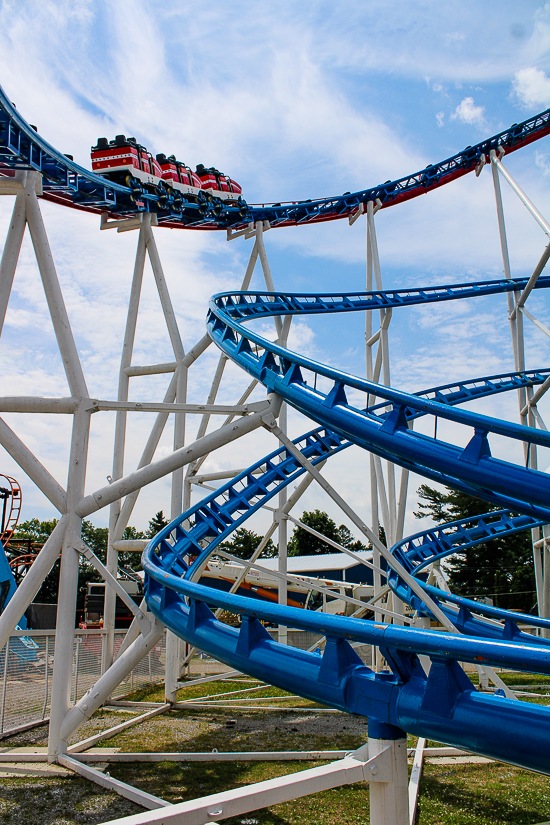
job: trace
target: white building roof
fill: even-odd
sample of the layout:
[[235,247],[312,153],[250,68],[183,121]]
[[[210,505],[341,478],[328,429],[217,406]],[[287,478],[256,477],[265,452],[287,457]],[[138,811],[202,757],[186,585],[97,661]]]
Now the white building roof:
[[[338,553],[309,555],[305,556],[288,556],[288,573],[301,573],[331,570],[344,570],[356,566],[358,562],[346,554]],[[258,562],[263,567],[274,570],[278,570],[278,557],[267,559],[259,559]],[[355,555],[367,561],[372,561],[372,551],[359,551]]]

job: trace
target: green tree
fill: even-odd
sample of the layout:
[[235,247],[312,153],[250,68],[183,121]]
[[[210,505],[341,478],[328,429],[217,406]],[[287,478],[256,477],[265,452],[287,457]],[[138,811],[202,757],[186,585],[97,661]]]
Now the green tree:
[[[365,544],[354,538],[349,529],[343,524],[337,527],[333,519],[329,517],[327,513],[318,509],[311,511],[305,511],[302,515],[300,521],[335,542],[356,552],[369,549]],[[290,556],[298,556],[324,554],[338,552],[335,548],[298,525],[294,530],[288,545],[288,552]]]
[[[6,550],[8,561],[19,555],[34,554],[38,553],[49,537],[58,523],[58,519],[40,521],[37,517],[20,523],[14,533]],[[57,598],[60,563],[59,558],[54,564],[50,572],[43,582],[34,600],[38,602],[49,603],[57,603]]]
[[[250,558],[262,540],[262,536],[257,534],[253,531],[246,528],[238,528],[233,535],[232,539],[221,544],[220,548],[233,555],[246,560]],[[277,555],[277,549],[271,540],[269,539],[259,558],[269,558]]]
[[[490,597],[496,606],[530,612],[536,602],[534,568],[530,531],[525,531],[511,536],[496,538],[482,544],[467,548],[464,553],[458,553],[449,558],[445,565],[450,589],[455,594],[473,598]],[[430,516],[438,523],[471,518],[499,508],[483,500],[448,488],[443,493],[424,484],[417,491],[421,500],[415,516],[419,518]]]
[[[19,524],[7,549],[9,557],[22,553],[37,553],[51,534],[57,523],[57,519],[42,521],[34,518]],[[102,562],[106,561],[108,537],[108,529],[103,527],[95,527],[90,521],[84,520],[82,524],[82,539],[98,557]],[[58,599],[60,564],[60,559],[58,559],[44,580],[34,600],[39,603],[56,603]],[[102,578],[93,566],[81,555],[79,565],[77,609],[83,611],[88,582],[102,581]],[[121,566],[128,566],[135,570],[141,570],[140,555],[136,553],[118,553],[118,561]],[[129,525],[123,533],[123,539],[145,538],[145,534]]]
[[165,518],[162,510],[157,512],[153,518],[149,522],[149,526],[146,532],[146,538],[152,538],[157,535],[160,531],[170,523],[168,519]]

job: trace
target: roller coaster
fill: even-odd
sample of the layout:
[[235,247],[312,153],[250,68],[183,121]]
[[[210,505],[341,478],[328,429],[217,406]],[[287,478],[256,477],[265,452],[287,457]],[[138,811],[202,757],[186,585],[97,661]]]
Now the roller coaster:
[[[281,293],[273,289],[266,274],[266,291],[249,291],[250,270],[240,290],[214,295],[207,313],[207,338],[178,363],[190,365],[210,342],[267,392],[267,402],[240,408],[236,435],[262,425],[278,438],[281,445],[176,517],[146,546],[143,556],[148,617],[138,612],[120,656],[94,687],[71,708],[59,708],[55,756],[65,765],[67,737],[100,705],[112,685],[155,643],[164,627],[234,669],[333,708],[368,717],[370,738],[386,744],[401,742],[406,732],[549,775],[549,708],[518,701],[502,689],[491,695],[477,691],[459,663],[550,675],[550,619],[540,599],[543,572],[537,568],[540,617],[501,609],[450,593],[437,569],[440,560],[490,539],[531,530],[540,553],[550,521],[550,476],[537,469],[536,448],[550,448],[550,438],[535,405],[550,386],[550,369],[527,370],[517,332],[513,332],[515,370],[408,393],[382,383],[380,361],[364,379],[291,351],[285,343],[292,316],[401,311],[407,307],[506,294],[512,327],[532,291],[550,288],[550,277],[542,275],[550,253],[550,243],[529,278],[512,278],[505,253],[503,279],[394,290],[383,289],[377,276],[374,212],[419,196],[488,165],[496,181],[501,173],[549,237],[550,227],[502,165],[502,157],[550,133],[550,109],[417,173],[351,194],[282,204],[222,205],[214,211],[178,208],[161,193],[143,190],[138,201],[130,187],[104,180],[52,148],[21,116],[2,91],[0,95],[0,175],[16,189],[23,186],[21,173],[36,173],[38,196],[56,203],[101,214],[103,224],[118,225],[147,215],[150,224],[200,230],[226,230],[229,237],[255,237],[251,261],[266,257],[261,233],[267,228],[349,219],[350,224],[366,214],[375,288],[359,293]],[[287,486],[307,478],[318,482],[375,548],[374,569],[382,556],[387,564],[387,587],[414,612],[414,620],[371,601],[376,621],[363,620],[364,604],[350,617],[327,615],[223,592],[198,583],[202,570],[230,534],[277,496],[283,503]],[[391,548],[348,506],[319,472],[327,460],[354,444],[369,453],[373,479],[382,486],[381,460],[500,507],[477,518],[448,523],[406,538],[398,535],[405,514],[395,515]],[[181,445],[154,471],[143,465],[127,479],[120,474],[109,486],[84,497],[83,482],[72,511],[79,519],[140,489],[141,485],[194,461],[195,472],[214,439],[201,451],[207,425],[192,447]],[[520,395],[520,425],[461,408],[466,403],[512,391]],[[326,638],[322,652],[298,650],[272,638],[264,623],[314,632]],[[292,440],[278,418],[283,401],[319,426]],[[382,671],[366,666],[353,647],[367,644],[378,648],[387,666]],[[404,822],[402,802],[391,812],[380,803],[376,823]],[[278,337],[273,341],[255,331],[254,321],[274,318]],[[232,627],[216,618],[221,610],[241,615],[241,627]],[[451,441],[437,435],[437,421],[450,422],[457,436]],[[71,513],[60,491],[41,478],[65,513]],[[415,421],[433,421],[433,436],[414,428]],[[491,444],[504,443],[505,460],[492,454]],[[503,239],[500,190],[495,182],[499,223]],[[128,823],[158,821],[152,816],[128,818]],[[262,571],[257,553],[248,564]],[[95,400],[95,409],[118,409]],[[29,472],[28,456],[20,452],[23,467]],[[444,631],[430,629],[430,620],[439,622]],[[167,403],[179,403],[174,390]],[[85,395],[71,387],[72,398]],[[512,460],[521,452],[525,461]]]

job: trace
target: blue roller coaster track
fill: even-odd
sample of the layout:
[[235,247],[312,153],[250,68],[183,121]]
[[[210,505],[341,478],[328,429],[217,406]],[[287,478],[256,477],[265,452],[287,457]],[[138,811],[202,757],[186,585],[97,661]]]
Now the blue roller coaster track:
[[[495,375],[441,386],[411,395],[318,363],[271,342],[249,328],[247,322],[256,318],[386,309],[520,291],[528,285],[524,278],[412,289],[350,294],[223,293],[212,298],[207,319],[208,331],[216,344],[232,361],[319,426],[268,455],[174,520],[151,541],[143,554],[147,605],[176,634],[235,668],[310,699],[366,717],[378,738],[394,738],[406,731],[550,775],[550,708],[477,692],[458,663],[463,662],[550,675],[550,621],[492,607],[447,592],[428,583],[425,569],[436,560],[499,536],[512,535],[550,522],[550,476],[514,461],[514,442],[550,448],[550,433],[510,423],[461,408],[466,402],[513,390],[543,385],[550,377],[549,369]],[[404,539],[388,551],[387,584],[419,614],[429,617],[435,607],[457,627],[455,634],[301,610],[223,592],[197,583],[202,567],[221,542],[280,491],[305,473],[304,460],[316,466],[353,444],[419,474],[498,505],[499,509],[465,522],[449,523]],[[42,197],[64,205],[121,218],[142,211],[156,212],[160,225],[209,230],[240,229],[261,220],[275,227],[349,218],[371,200],[383,208],[416,197],[482,167],[492,151],[510,153],[550,133],[550,109],[412,175],[352,194],[293,203],[248,206],[245,216],[226,206],[220,214],[182,215],[147,191],[137,203],[129,188],[114,184],[74,163],[41,138],[0,89],[0,176],[12,176],[19,170],[35,170],[42,174]],[[324,653],[304,651],[274,642],[261,622],[272,622],[325,635]],[[453,421],[454,429],[466,431],[465,447],[413,430],[412,421],[428,417]],[[377,674],[361,662],[353,643],[378,645],[390,670]],[[242,615],[241,628],[233,628],[215,618],[213,607]],[[507,445],[506,460],[492,455],[490,443],[496,436]],[[542,630],[545,635],[534,636],[519,629],[522,623]],[[548,289],[550,278],[540,276],[534,288]],[[430,669],[423,668],[420,657],[430,658]]]
[[[528,282],[518,279],[409,290],[342,295],[283,295],[276,293],[226,293],[212,298],[206,324],[215,343],[239,366],[321,426],[293,441],[302,455],[315,465],[354,443],[413,471],[505,507],[469,521],[452,523],[408,538],[392,548],[387,580],[392,589],[422,615],[430,615],[430,609],[399,573],[405,569],[453,622],[462,635],[400,627],[354,618],[332,617],[218,592],[194,581],[209,556],[225,538],[285,486],[297,479],[305,469],[294,452],[284,447],[267,456],[167,526],[147,547],[143,559],[146,576],[146,596],[150,609],[177,634],[230,665],[286,689],[349,712],[363,714],[390,739],[390,730],[403,730],[535,770],[550,773],[550,759],[545,745],[550,717],[547,708],[478,693],[458,663],[466,662],[548,674],[550,665],[549,640],[520,631],[519,623],[550,630],[550,621],[478,604],[427,584],[421,572],[434,561],[488,539],[537,527],[549,521],[550,479],[544,473],[491,456],[489,438],[492,434],[526,443],[550,447],[550,434],[456,408],[473,399],[544,383],[548,370],[496,375],[433,388],[414,395],[397,391],[322,365],[271,342],[249,329],[245,322],[254,318],[289,314],[347,312],[449,300],[522,290]],[[268,621],[323,634],[327,640],[323,655],[289,648],[272,640],[261,621]],[[465,449],[411,429],[410,420],[427,416],[448,419],[471,432]],[[364,665],[351,646],[355,642],[378,644],[391,670],[378,675]],[[242,614],[240,630],[219,622],[211,611],[213,607]],[[432,664],[427,675],[417,656],[428,656]],[[541,277],[537,288],[548,288],[550,280]],[[365,405],[356,400],[363,393]]]

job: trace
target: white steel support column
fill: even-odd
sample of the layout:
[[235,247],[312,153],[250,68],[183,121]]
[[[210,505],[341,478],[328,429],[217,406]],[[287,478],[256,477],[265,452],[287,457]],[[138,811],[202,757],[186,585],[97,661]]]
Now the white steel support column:
[[[550,228],[548,224],[502,166],[498,155],[493,149],[490,154],[492,175],[494,188],[504,274],[506,279],[511,280],[511,272],[499,172],[503,174],[521,200],[548,236]],[[525,347],[523,321],[523,312],[517,311],[517,307],[524,302],[530,290],[526,289],[522,295],[518,292],[507,292],[507,299],[515,369],[520,371],[525,369]],[[547,551],[545,543],[541,554],[538,548],[533,547],[538,609],[539,616],[550,618],[550,574],[549,565],[546,561]],[[532,427],[536,426],[535,410],[528,404],[533,396],[533,389],[518,388],[520,423]],[[525,464],[533,468],[537,467],[537,446],[524,444]],[[548,255],[548,247],[528,283],[531,289],[545,265]],[[539,530],[532,531],[533,545],[538,538]],[[543,635],[549,635],[549,630],[543,630]]]
[[[391,319],[391,311],[383,309],[379,311],[380,317],[380,333],[378,342],[377,361],[380,365],[380,370],[382,374],[382,384],[389,387],[391,382],[389,356],[388,326]],[[367,204],[367,221],[368,243],[370,250],[370,260],[377,289],[382,291],[383,287],[374,218],[374,203],[370,200]],[[396,526],[395,468],[393,463],[386,462],[388,489],[388,506],[387,521],[384,525],[389,546],[395,542]],[[375,366],[373,380],[380,380]],[[381,481],[380,476],[378,480],[379,488]]]
[[[386,480],[384,476],[381,460],[370,453],[371,511],[373,531],[378,535],[379,518],[381,514],[388,548],[400,538],[403,530],[408,484],[408,472],[401,471],[398,495],[396,485],[395,466],[392,462],[386,461]],[[366,342],[366,363],[367,379],[381,383],[389,387],[391,383],[389,345],[389,326],[392,315],[391,309],[379,310],[379,329],[373,333],[372,312],[366,312],[365,338]],[[367,291],[382,290],[383,286],[374,217],[381,204],[369,201],[366,208],[367,220]],[[401,615],[404,611],[404,605],[393,593],[387,596],[394,613]],[[376,573],[373,580],[375,596],[380,592],[381,585],[380,575]],[[374,548],[373,561],[379,566],[380,561],[378,551]],[[373,663],[377,668],[379,664],[377,651],[373,651]],[[376,357],[373,364],[373,354],[372,347],[377,344]],[[398,618],[393,620],[401,623]]]
[[[288,598],[288,589],[286,577],[288,570],[288,521],[282,517],[287,499],[287,491],[285,486],[278,495],[278,501],[279,505],[278,512],[279,519],[278,524],[278,572],[283,578],[279,578],[278,589],[278,603],[286,606]],[[275,292],[275,288],[264,243],[264,227],[263,222],[259,221],[255,224],[256,241],[265,282],[268,292]],[[274,321],[279,344],[286,348],[292,316],[286,316],[284,324],[279,316],[274,316]],[[283,402],[279,417],[279,425],[286,436],[288,418],[287,405]],[[278,642],[287,644],[288,634],[286,626],[278,625]]]
[[[504,275],[507,280],[511,280],[511,271],[501,189],[496,154],[493,149],[491,153],[491,167],[495,196],[499,233]],[[523,340],[521,344],[521,351],[519,345],[517,319],[514,312],[515,301],[519,298],[519,293],[507,292],[507,302],[510,320],[512,342],[515,370],[525,369],[523,349]],[[521,411],[525,405],[526,396],[524,388],[519,388],[518,393],[518,398]],[[524,417],[521,422],[526,423]]]
[[43,285],[55,333],[71,394],[77,398],[88,398],[88,393],[77,350],[64,302],[37,197],[35,191],[27,194],[26,210],[27,220]]
[[63,544],[59,582],[58,605],[56,627],[56,635],[48,748],[49,759],[53,761],[61,753],[66,753],[67,744],[60,732],[63,721],[71,707],[70,695],[73,657],[76,603],[80,555],[76,549],[80,540],[82,518],[76,514],[74,508],[83,495],[85,482],[87,461],[90,420],[90,413],[81,408],[74,416],[68,482],[68,522]]
[[[285,578],[279,578],[278,585],[278,604],[287,606],[288,596],[288,585],[286,577],[288,572],[288,522],[284,515],[284,509],[287,502],[287,489],[285,485],[278,495],[278,573]],[[284,402],[281,406],[279,418],[279,425],[284,433],[287,434],[287,406]],[[287,644],[288,638],[288,631],[286,626],[278,625],[278,641],[283,644]]]
[[[14,277],[23,239],[26,223],[26,205],[27,190],[22,188],[16,197],[13,211],[0,263],[0,336],[2,331]],[[36,183],[37,173],[16,172],[15,179],[25,186],[31,186],[33,190]]]
[[370,825],[409,825],[409,807],[407,745],[406,734],[400,730],[400,738],[382,738],[385,734],[381,731],[388,728],[394,736],[397,729],[390,725],[384,725],[369,718],[369,729],[373,729],[369,734],[368,751],[370,760],[389,748],[389,756],[392,768],[392,781],[383,783],[377,782],[371,782],[369,786],[370,806]]
[[[371,524],[373,532],[378,535],[380,520],[378,498],[378,487],[374,454],[369,452],[370,490]],[[367,310],[365,314],[365,342],[366,376],[369,381],[373,380],[373,336],[372,310]],[[372,250],[370,240],[370,225],[366,220],[366,291],[373,291],[373,269]],[[373,570],[373,586],[374,598],[378,597],[382,589],[381,576],[378,570]],[[374,669],[378,671],[380,664],[380,658],[378,649],[374,644],[371,648],[371,661]],[[379,569],[381,557],[378,547],[373,544],[373,563]],[[383,621],[383,613],[375,611],[374,620],[378,622]],[[369,396],[367,403],[371,403],[375,400]]]
[[[118,401],[127,401],[129,396],[129,377],[126,370],[131,365],[144,270],[146,248],[145,241],[145,224],[142,222],[139,233],[133,277],[128,306],[127,319],[119,372]],[[104,626],[105,634],[102,641],[102,659],[101,668],[102,672],[112,664],[114,652],[114,635],[116,595],[110,587],[105,587]],[[112,480],[122,478],[124,470],[124,459],[127,417],[127,411],[121,409],[116,414]],[[116,529],[122,503],[118,500],[110,506],[109,523],[109,536],[106,565],[110,573],[116,577],[118,561],[118,555],[112,544],[119,538]]]
[[[156,244],[149,219],[144,228],[146,245],[167,327],[175,358],[178,364],[176,372],[176,403],[185,403],[187,399],[187,368],[183,366],[185,352]],[[180,674],[180,639],[171,632],[167,630],[166,641],[165,672],[165,696],[167,702],[175,702],[177,698],[177,684]],[[171,520],[181,515],[183,503],[183,465],[172,472]],[[174,430],[173,447],[174,451],[183,447],[185,439],[185,412],[174,413]]]

